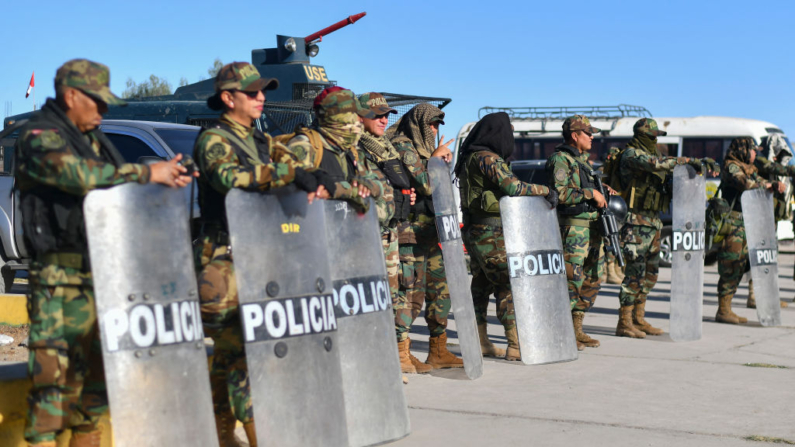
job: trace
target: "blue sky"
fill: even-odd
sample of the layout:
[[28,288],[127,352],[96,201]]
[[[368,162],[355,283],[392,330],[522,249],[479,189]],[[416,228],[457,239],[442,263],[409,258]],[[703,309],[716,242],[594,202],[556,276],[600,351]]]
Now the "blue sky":
[[655,116],[721,115],[768,120],[780,126],[791,137],[795,136],[795,1],[678,1],[656,2],[618,1],[394,1],[273,2],[164,1],[106,2],[86,0],[79,2],[48,1],[6,2],[1,31],[5,64],[0,72],[0,106],[10,101],[15,114],[31,110],[32,102],[23,97],[32,70],[37,73],[37,103],[53,94],[52,79],[58,66],[70,58],[85,57],[111,66],[111,89],[120,94],[128,77],[140,82],[152,74],[167,78],[175,88],[182,76],[193,82],[199,80],[216,57],[225,62],[250,60],[250,49],[275,47],[275,34],[304,36],[353,14],[366,11],[366,18],[325,38],[313,63],[325,66],[330,78],[357,92],[375,90],[452,98],[443,132],[453,137],[464,123],[475,120],[481,106],[563,106],[633,104],[646,106]]

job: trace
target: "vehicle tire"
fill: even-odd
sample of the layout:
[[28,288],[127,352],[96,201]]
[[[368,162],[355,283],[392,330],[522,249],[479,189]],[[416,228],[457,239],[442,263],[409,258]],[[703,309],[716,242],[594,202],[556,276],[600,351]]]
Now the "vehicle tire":
[[4,261],[0,261],[0,274],[1,278],[0,283],[0,294],[5,294],[10,293],[16,275],[16,271],[11,269]]
[[670,268],[672,264],[672,227],[669,225],[663,227],[661,231],[660,248],[660,264],[659,262],[660,267],[665,267]]

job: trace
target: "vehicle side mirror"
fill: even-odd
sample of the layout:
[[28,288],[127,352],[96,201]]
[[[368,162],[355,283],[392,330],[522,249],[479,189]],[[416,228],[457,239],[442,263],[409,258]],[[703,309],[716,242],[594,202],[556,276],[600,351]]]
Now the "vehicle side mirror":
[[164,161],[166,161],[164,158],[156,156],[141,156],[137,161],[138,164],[143,164],[148,166],[157,163]]

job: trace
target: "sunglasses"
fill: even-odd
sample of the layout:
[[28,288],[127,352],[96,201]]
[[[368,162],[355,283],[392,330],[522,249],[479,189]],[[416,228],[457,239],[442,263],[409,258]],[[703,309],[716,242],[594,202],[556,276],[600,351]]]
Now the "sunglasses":
[[242,93],[243,94],[252,100],[257,98],[257,97],[260,92],[261,91],[256,91],[252,92],[240,90],[233,90],[233,91]]

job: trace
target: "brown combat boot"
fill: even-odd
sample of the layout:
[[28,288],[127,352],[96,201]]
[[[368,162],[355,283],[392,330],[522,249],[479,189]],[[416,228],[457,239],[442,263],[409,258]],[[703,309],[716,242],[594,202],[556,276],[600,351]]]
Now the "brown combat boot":
[[616,332],[616,336],[635,338],[645,338],[646,334],[634,327],[632,320],[632,314],[634,305],[628,305],[626,306],[621,306],[619,310],[619,318]]
[[100,427],[97,427],[89,431],[82,431],[73,429],[69,445],[71,447],[101,447],[102,431]]
[[585,313],[581,311],[577,311],[572,313],[573,323],[574,324],[575,336],[578,343],[578,351],[581,344],[584,347],[591,347],[595,348],[600,346],[600,342],[597,340],[590,337],[584,332],[582,327]]
[[637,302],[634,304],[633,319],[633,324],[635,328],[649,335],[659,336],[665,332],[662,329],[654,327],[644,319],[645,315],[645,306],[646,302],[645,300],[641,302]]
[[490,357],[501,358],[505,357],[505,350],[498,348],[492,343],[488,337],[487,328],[487,323],[482,323],[477,325],[480,340],[482,355],[485,357]]
[[506,336],[508,343],[507,349],[505,355],[505,360],[510,361],[520,361],[521,359],[520,347],[519,343],[517,327],[515,326],[510,329],[505,331]]
[[606,263],[605,269],[607,273],[606,274],[606,283],[611,284],[622,284],[623,280],[623,274],[618,266],[616,261]]
[[719,307],[715,318],[717,322],[733,324],[737,324],[746,323],[747,319],[739,316],[734,313],[731,309],[731,303],[733,296],[730,295],[728,296],[719,297]]
[[746,306],[749,308],[756,309],[756,304],[754,291],[753,286],[753,280],[749,280],[748,289],[748,294]]
[[237,422],[230,410],[229,410],[224,413],[215,415],[216,427],[220,447],[241,447],[241,444],[237,440],[234,434]]
[[425,363],[431,366],[435,369],[452,368],[463,368],[463,360],[451,353],[447,348],[447,337],[446,332],[436,337],[430,337],[429,342],[430,345],[428,357]]
[[411,340],[407,339],[402,341],[398,341],[399,355],[401,369],[402,373],[407,374],[414,374],[418,373],[411,361],[409,348]]
[[252,422],[244,423],[243,426],[249,445],[249,447],[257,447],[257,440],[255,426],[253,420]]
[[433,366],[427,364],[422,362],[416,357],[411,353],[410,348],[411,342],[409,338],[409,348],[408,353],[410,361],[415,369],[417,374],[424,374],[428,373],[434,369]]

